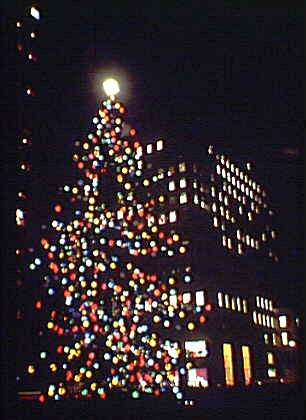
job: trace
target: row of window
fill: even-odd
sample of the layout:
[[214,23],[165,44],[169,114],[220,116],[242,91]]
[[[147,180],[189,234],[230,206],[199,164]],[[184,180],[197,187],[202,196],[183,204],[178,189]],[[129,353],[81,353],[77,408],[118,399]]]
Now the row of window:
[[[148,228],[154,226],[156,222],[160,225],[166,224],[167,222],[171,223],[175,223],[177,220],[177,212],[176,210],[172,210],[167,214],[163,213],[161,214],[157,217],[153,215],[149,216],[147,219]],[[117,216],[118,220],[123,219],[124,217],[124,212],[120,210],[117,211]]]
[[[235,386],[234,370],[233,353],[232,344],[228,343],[224,343],[223,346],[224,368],[225,372],[225,382],[227,386]],[[252,373],[251,361],[250,350],[250,346],[242,346],[241,349],[243,362],[243,366],[244,380],[245,385],[251,385],[253,376]]]
[[[162,140],[158,140],[156,143],[156,151],[162,151],[164,147],[164,141]],[[147,144],[145,150],[146,154],[152,154],[154,151],[154,144]],[[138,156],[142,156],[143,154],[143,147],[141,146],[140,145],[137,149],[136,153]]]
[[261,309],[269,311],[273,311],[273,305],[272,300],[270,300],[267,298],[260,296],[256,296],[255,300],[256,302],[256,306]]
[[[236,166],[228,160],[225,162],[223,155],[221,157],[221,164],[223,165],[217,164],[216,169],[217,174],[225,178],[235,186],[239,181],[239,185],[244,185],[244,188],[251,188],[258,193],[262,193],[263,196],[265,196],[265,191],[263,191],[260,185],[253,180],[238,167]],[[216,155],[216,159],[218,160],[218,155]]]
[[[209,385],[209,376],[207,367],[194,367],[188,363],[186,364],[187,370],[187,386],[194,388],[207,388]],[[222,347],[223,349],[223,362],[225,381],[226,386],[235,386],[235,373],[233,344],[228,343],[224,343]],[[187,359],[206,358],[209,353],[207,343],[205,340],[199,340],[195,341],[185,341],[185,351]],[[251,385],[253,381],[253,373],[250,347],[246,345],[241,345],[242,369],[245,386]],[[275,378],[278,376],[276,362],[274,353],[270,352],[266,353],[267,373],[267,378]],[[175,380],[177,386],[179,383],[179,378],[177,374]]]
[[269,328],[277,328],[277,322],[276,317],[268,314],[262,313],[257,311],[253,311],[253,322],[257,325]]
[[[227,193],[231,196],[232,196],[240,202],[242,201],[244,205],[245,203],[246,205],[247,199],[248,198],[244,195],[240,195],[238,190],[234,187],[233,187],[231,183],[224,181],[223,183],[222,190]],[[253,201],[251,201],[251,205],[255,206],[255,201],[257,204],[262,205],[264,204],[262,198],[251,190],[248,194],[246,191],[246,195],[248,195]],[[216,191],[211,191],[211,193],[212,197],[216,197]],[[218,201],[223,201],[223,199],[220,199],[220,196]],[[259,206],[256,205],[256,206],[259,210]],[[240,190],[243,192],[245,191]]]
[[235,311],[246,313],[248,312],[248,304],[247,300],[240,297],[237,297],[231,296],[222,292],[218,292],[217,294],[218,306],[221,308],[229,309]]
[[[186,178],[181,178],[179,181],[179,188],[182,189],[186,188],[187,187],[187,183]],[[175,191],[176,189],[176,182],[177,181],[173,180],[169,182],[168,187],[169,191]]]
[[[182,303],[185,304],[190,304],[195,303],[196,306],[203,306],[206,304],[207,300],[207,292],[204,290],[199,290],[201,291],[196,291],[194,294],[190,292],[186,292],[182,294]],[[174,307],[175,308],[177,308],[178,301],[178,297],[175,293],[175,295],[170,295],[169,300],[170,305]]]
[[[170,191],[174,191],[178,188],[177,187],[181,189],[187,188],[187,185],[188,183],[186,178],[182,178],[178,180],[171,180],[168,185],[168,190]],[[204,192],[203,185],[198,182],[200,181],[194,180],[193,179],[192,185],[193,189],[200,189],[201,192]]]

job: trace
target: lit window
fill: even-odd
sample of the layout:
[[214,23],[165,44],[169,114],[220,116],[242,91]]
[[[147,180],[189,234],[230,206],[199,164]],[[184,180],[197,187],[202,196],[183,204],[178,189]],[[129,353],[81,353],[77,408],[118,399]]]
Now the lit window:
[[187,375],[187,385],[188,387],[197,388],[206,388],[209,386],[208,379],[208,372],[207,368],[191,368],[193,369],[188,369]]
[[213,226],[217,228],[219,226],[218,219],[219,218],[215,217],[213,219]]
[[181,189],[186,188],[187,185],[186,180],[185,178],[181,178],[180,181],[180,187]]
[[148,312],[152,312],[152,305],[148,300],[146,301],[145,302],[145,311]]
[[175,174],[175,168],[174,167],[170,167],[168,170],[167,175],[169,176],[173,176],[171,175]]
[[252,381],[251,359],[250,354],[250,347],[248,346],[242,346],[243,367],[244,377],[244,382],[246,386],[250,385]]
[[269,378],[273,378],[277,377],[277,375],[276,368],[268,368],[268,376]]
[[179,162],[179,172],[186,172],[186,164],[185,162],[181,162],[180,164]]
[[25,226],[25,218],[24,211],[20,209],[17,208],[16,211],[16,224],[19,226]]
[[186,357],[189,358],[204,358],[208,355],[207,344],[205,340],[198,340],[196,341],[185,341],[185,345]]
[[257,316],[257,312],[255,311],[253,311],[253,321],[256,325],[258,323]]
[[289,332],[282,332],[281,335],[282,344],[285,346],[287,346],[289,342],[288,333]]
[[242,255],[244,253],[243,248],[241,243],[238,243],[238,254]]
[[171,306],[174,306],[172,307],[177,308],[177,295],[170,295],[169,301]]
[[223,346],[224,365],[225,375],[225,384],[228,386],[234,386],[234,375],[233,362],[232,345],[228,343],[224,343]]
[[260,299],[260,305],[262,309],[266,309],[265,308],[264,298],[262,296]]
[[245,299],[244,298],[242,302],[243,312],[246,314],[248,311],[248,301]]
[[30,164],[26,162],[22,162],[20,165],[20,169],[23,171],[28,172],[31,170],[31,166]]
[[223,307],[224,306],[223,299],[223,294],[222,292],[218,292],[217,296],[218,300],[218,303],[219,307]]
[[286,315],[282,315],[280,316],[279,317],[279,324],[280,328],[287,328],[287,317]]
[[239,298],[238,296],[236,300],[237,304],[237,308],[240,313],[242,310],[242,304],[240,296]]
[[225,294],[225,307],[228,309],[230,309],[230,299],[228,294]]
[[140,147],[137,147],[136,152],[136,156],[139,157],[143,155],[143,150],[142,146],[138,146]]
[[270,316],[268,315],[266,315],[266,323],[268,328],[270,328],[271,327]]
[[165,224],[166,222],[166,216],[165,214],[161,214],[158,219],[158,223],[161,225]]
[[264,334],[264,342],[265,344],[269,344],[269,334]]
[[258,313],[258,321],[259,325],[262,325],[262,317],[261,313]]
[[176,222],[177,218],[176,210],[172,210],[174,211],[170,211],[169,216],[169,222],[172,223]]
[[236,302],[235,297],[232,297],[231,302],[231,308],[232,310],[236,310]]
[[187,194],[188,193],[184,192],[180,194],[179,198],[179,202],[180,204],[184,204],[187,203]]
[[148,144],[146,147],[146,150],[147,154],[152,154],[153,150],[153,148],[152,144]]
[[267,355],[267,362],[269,365],[273,365],[275,364],[274,355],[272,352],[268,352]]
[[183,303],[186,304],[190,303],[191,301],[191,293],[189,292],[185,293],[183,295]]
[[27,196],[24,192],[20,191],[19,191],[17,195],[19,197],[17,198],[23,199],[27,199]]
[[169,182],[168,187],[169,191],[175,191],[175,181],[173,180]]
[[278,335],[275,333],[273,333],[272,336],[272,341],[274,346],[277,346],[278,342]]
[[199,306],[203,306],[205,303],[205,295],[204,291],[196,291],[196,305]]
[[197,194],[194,194],[193,200],[194,204],[198,205],[199,203],[199,198]]
[[30,12],[31,16],[38,20],[40,19],[40,13],[38,9],[34,6],[32,6],[30,10]]
[[273,311],[273,304],[272,300],[269,300],[269,310],[272,311]]
[[163,169],[159,169],[158,172],[158,179],[163,179],[164,177]]
[[156,144],[156,148],[158,152],[159,151],[163,150],[163,140],[158,140]]
[[227,247],[227,239],[226,235],[222,235],[222,245],[225,247]]

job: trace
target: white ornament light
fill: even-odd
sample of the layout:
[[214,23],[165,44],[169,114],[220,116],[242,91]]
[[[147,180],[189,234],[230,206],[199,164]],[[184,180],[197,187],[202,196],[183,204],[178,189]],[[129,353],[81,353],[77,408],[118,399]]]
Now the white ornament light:
[[111,78],[106,80],[103,83],[103,87],[105,91],[108,96],[116,95],[120,90],[118,82],[114,79]]

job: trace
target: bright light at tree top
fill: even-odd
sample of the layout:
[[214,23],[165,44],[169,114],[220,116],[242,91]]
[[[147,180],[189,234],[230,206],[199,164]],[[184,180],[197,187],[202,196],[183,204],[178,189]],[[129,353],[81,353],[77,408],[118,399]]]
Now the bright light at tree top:
[[112,79],[108,79],[103,82],[103,87],[105,91],[108,96],[115,95],[120,91],[119,85],[117,81],[116,80],[111,78]]

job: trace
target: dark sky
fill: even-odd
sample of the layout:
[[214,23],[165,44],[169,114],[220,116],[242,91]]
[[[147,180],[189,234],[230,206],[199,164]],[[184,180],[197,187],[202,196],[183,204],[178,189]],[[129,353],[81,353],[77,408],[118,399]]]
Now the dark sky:
[[54,184],[60,185],[72,166],[71,157],[73,142],[88,132],[99,102],[103,97],[100,88],[101,81],[107,76],[116,76],[121,84],[121,97],[128,109],[128,118],[145,140],[161,137],[171,142],[177,142],[187,157],[194,158],[203,154],[209,144],[214,144],[219,151],[227,153],[234,159],[236,155],[254,162],[278,212],[283,259],[290,277],[289,291],[285,285],[285,277],[281,281],[288,304],[304,307],[299,298],[304,286],[303,267],[304,173],[304,117],[305,76],[304,9],[234,8],[222,7],[211,9],[202,2],[199,8],[189,2],[178,2],[175,8],[168,7],[166,2],[145,2],[141,8],[135,8],[131,2],[110,5],[99,1],[49,2],[45,25],[41,34],[47,50],[46,88],[50,96],[50,105],[46,118],[46,125],[53,135],[53,141],[47,147],[51,162],[53,154],[57,156]]

